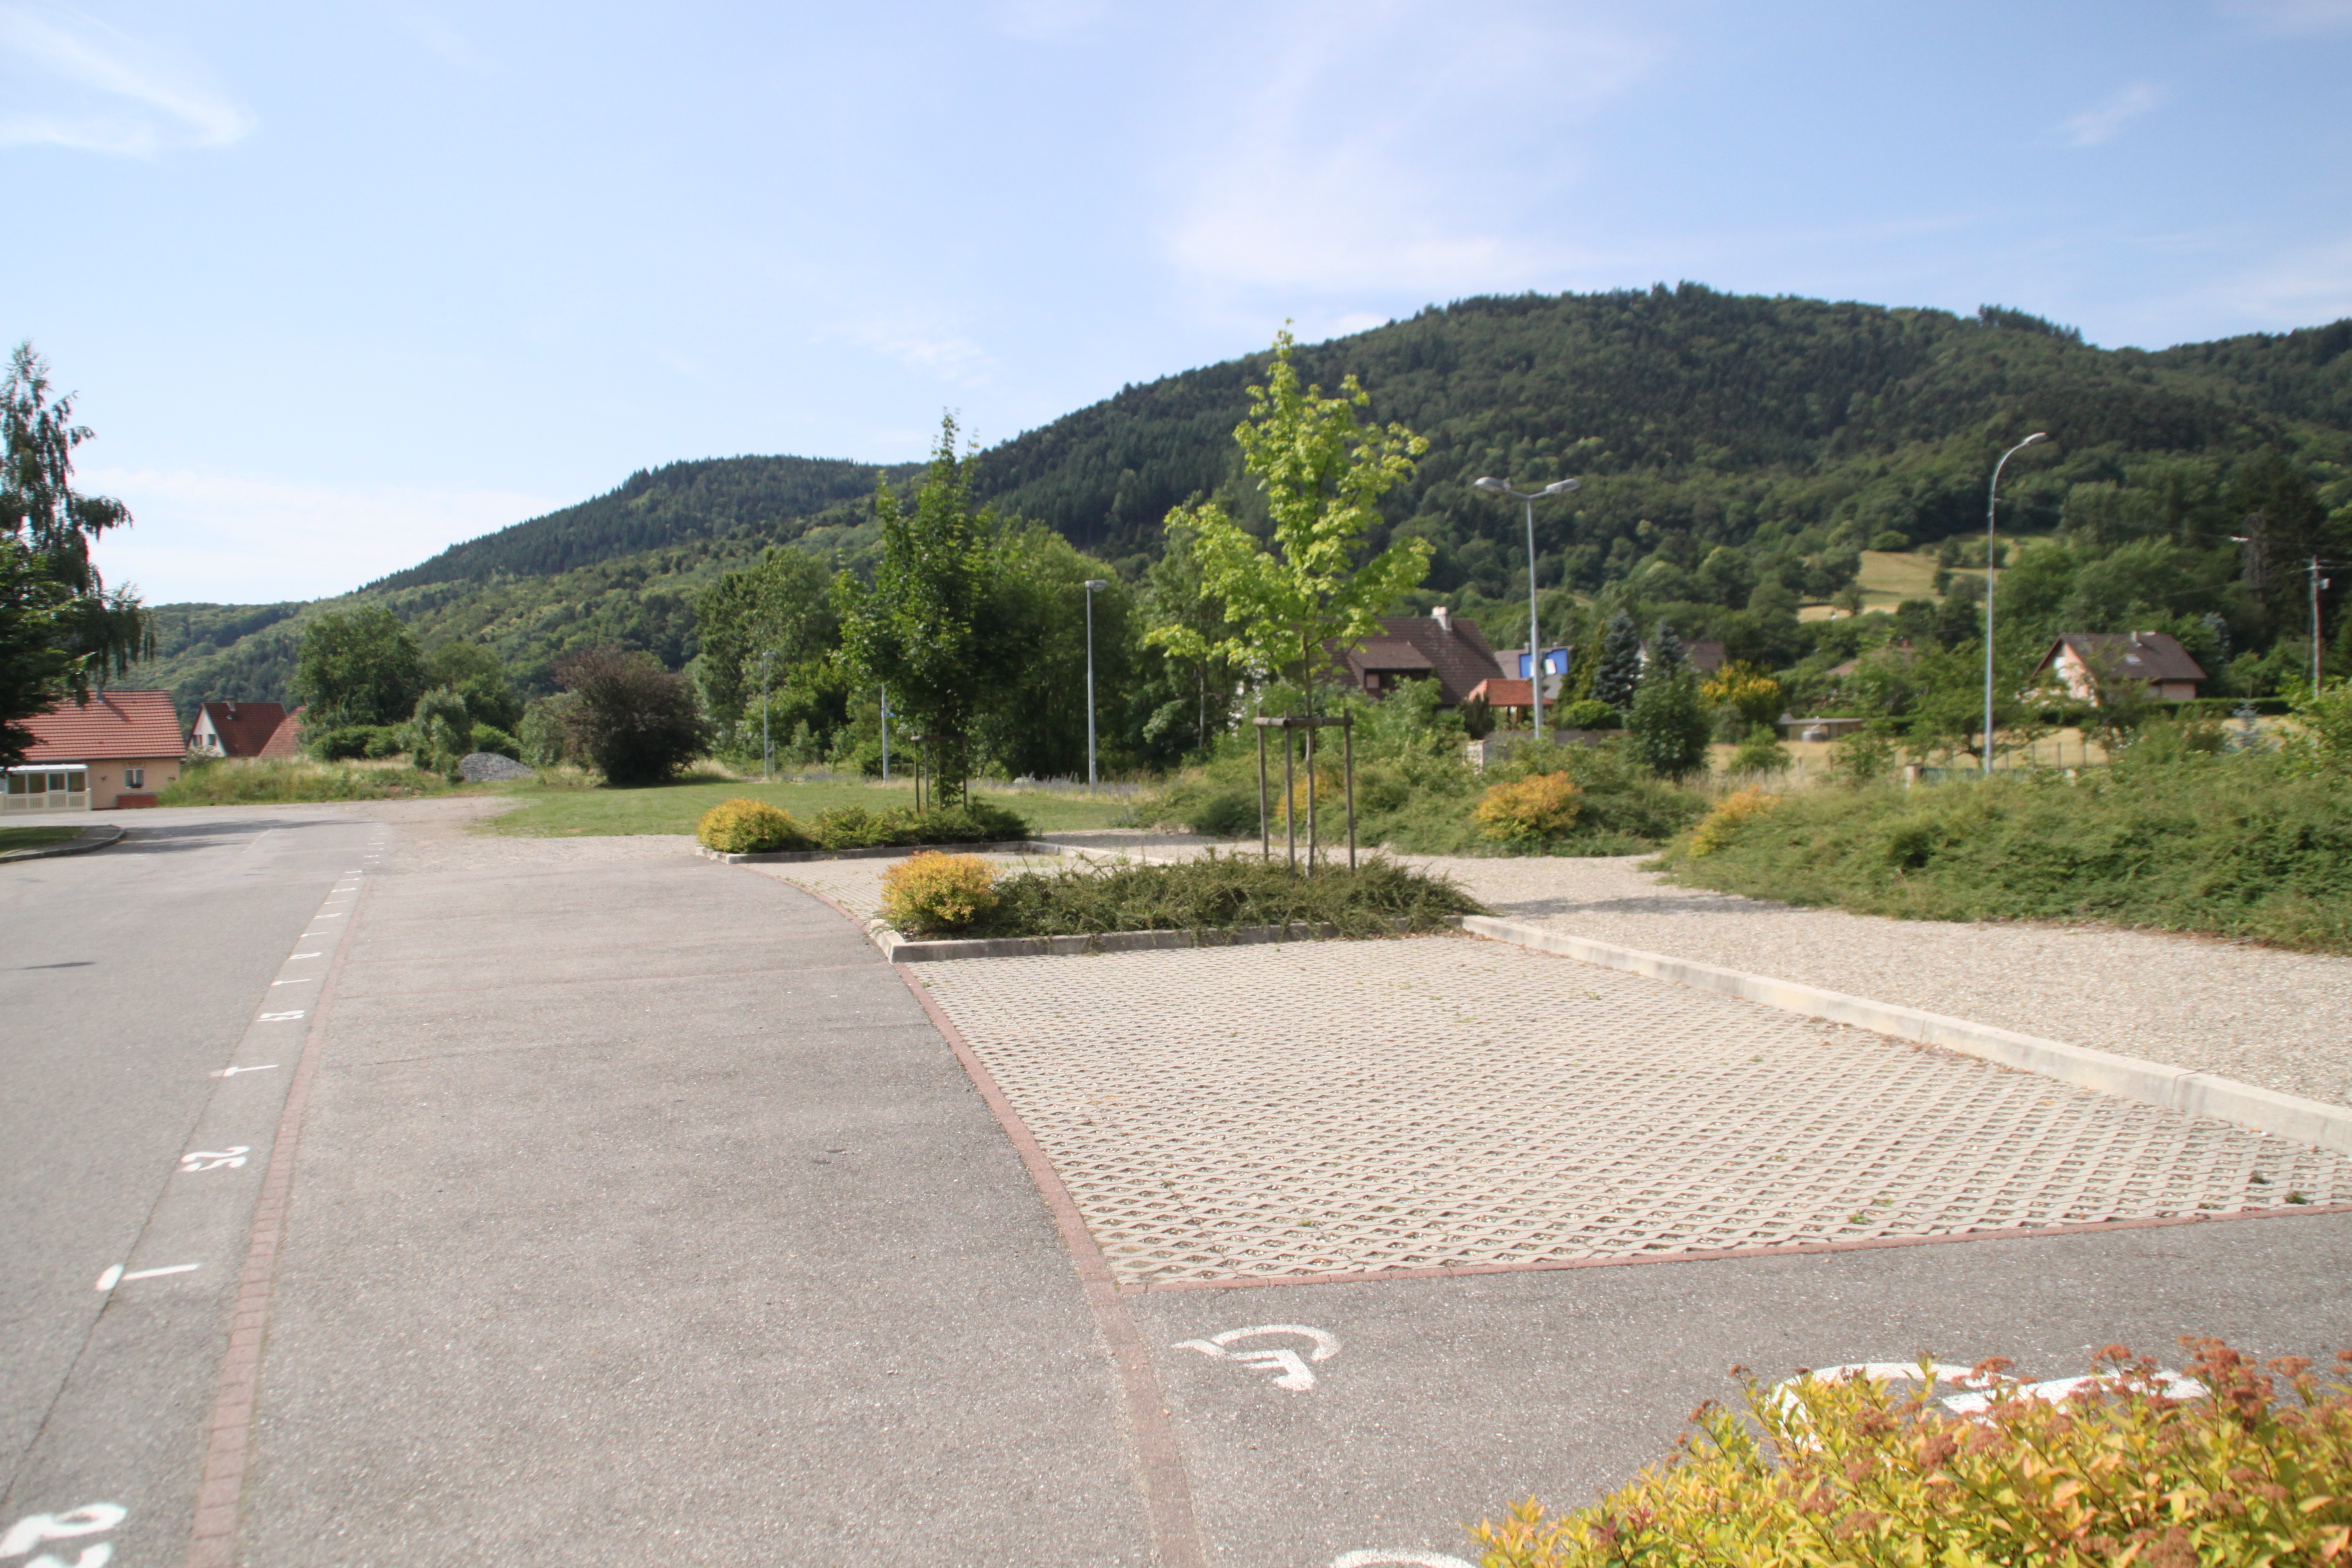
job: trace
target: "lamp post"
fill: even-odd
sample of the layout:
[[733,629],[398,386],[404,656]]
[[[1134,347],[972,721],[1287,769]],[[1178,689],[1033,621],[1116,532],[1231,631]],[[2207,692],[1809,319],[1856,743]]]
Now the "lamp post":
[[1108,587],[1108,580],[1088,579],[1082,583],[1086,598],[1086,685],[1085,689],[1087,732],[1088,782],[1091,791],[1097,781],[1092,606],[1095,591]]
[[1537,602],[1537,562],[1533,524],[1533,501],[1567,494],[1580,488],[1580,481],[1574,478],[1562,479],[1534,493],[1519,492],[1504,481],[1488,477],[1482,477],[1474,481],[1474,489],[1519,499],[1524,502],[1530,579],[1529,593],[1531,720],[1533,738],[1540,744],[1543,737],[1542,683],[1544,671]]
[[763,652],[760,657],[763,681],[762,701],[763,765],[763,781],[772,780],[773,760],[770,726],[770,695],[773,652]]
[[1994,726],[1994,602],[1996,561],[1995,536],[1998,481],[2007,461],[2019,451],[2050,439],[2046,432],[2035,432],[2006,451],[1996,464],[1988,489],[1985,641],[1983,773],[1989,779],[1993,766]]
[[880,690],[880,700],[879,707],[880,717],[882,780],[887,783],[890,779],[890,741],[887,685],[881,685]]

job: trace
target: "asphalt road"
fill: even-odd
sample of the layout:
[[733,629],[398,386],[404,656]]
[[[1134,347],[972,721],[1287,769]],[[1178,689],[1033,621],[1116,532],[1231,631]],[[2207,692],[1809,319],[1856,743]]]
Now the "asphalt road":
[[[0,1084],[0,1157],[6,1173],[0,1291],[0,1531],[36,1513],[88,1524],[91,1506],[126,1511],[114,1529],[68,1537],[67,1562],[96,1541],[113,1544],[116,1561],[176,1562],[182,1557],[254,1199],[294,1059],[281,1052],[277,1069],[215,1076],[243,1061],[238,1049],[303,1029],[299,1020],[257,1024],[262,1011],[308,1011],[313,984],[273,985],[274,980],[323,970],[324,959],[288,965],[293,951],[331,952],[339,919],[313,923],[345,874],[363,867],[368,824],[333,809],[155,812],[129,819],[132,835],[104,851],[0,865]],[[96,1287],[108,1270],[178,1269],[198,1267]],[[182,1155],[207,1149],[223,1155],[207,1169],[181,1174]]]
[[[2110,1340],[2174,1357],[2180,1333],[2218,1333],[2262,1354],[2352,1346],[2352,1215],[2322,1215],[1844,1253],[1359,1284],[1143,1292],[1098,1317],[1045,1199],[914,994],[838,914],[782,882],[652,845],[467,843],[387,810],[383,825],[223,811],[196,832],[157,816],[145,844],[4,869],[10,1199],[3,1426],[12,1478],[0,1529],[40,1512],[129,1565],[185,1563],[207,1453],[237,1512],[235,1561],[259,1568],[506,1562],[1149,1564],[1292,1568],[1469,1560],[1463,1526],[1530,1492],[1573,1505],[1662,1455],[1694,1403],[1728,1395],[1733,1362],[1772,1376],[1836,1361],[2010,1355],[2036,1376],[2073,1373]],[[270,1143],[293,1062],[306,1059],[301,1146],[276,1242],[259,1394],[240,1449],[208,1433],[262,1166],[173,1174],[187,1151]],[[1113,1349],[1136,1334],[1189,1489],[1191,1525],[1156,1537],[1141,1478],[1155,1438],[1131,1419]],[[331,968],[324,1016],[260,1021],[305,980]],[[103,1269],[200,1266],[96,1291]],[[231,1060],[272,1070],[213,1079]]]

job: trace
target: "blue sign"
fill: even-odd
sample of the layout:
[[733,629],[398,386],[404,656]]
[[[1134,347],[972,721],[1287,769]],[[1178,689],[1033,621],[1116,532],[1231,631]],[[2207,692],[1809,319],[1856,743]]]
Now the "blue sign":
[[[1547,674],[1565,675],[1569,671],[1572,649],[1563,646],[1544,650],[1544,669]],[[1531,659],[1529,653],[1521,652],[1517,660],[1518,677],[1523,679],[1529,676]]]

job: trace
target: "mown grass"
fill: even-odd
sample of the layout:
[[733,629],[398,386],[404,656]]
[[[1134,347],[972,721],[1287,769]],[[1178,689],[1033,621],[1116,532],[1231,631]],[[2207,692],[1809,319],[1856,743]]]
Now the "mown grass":
[[995,882],[993,905],[951,934],[962,936],[1025,936],[1290,925],[1333,927],[1342,936],[1361,937],[1450,929],[1452,916],[1487,912],[1450,879],[1405,867],[1376,855],[1355,870],[1323,868],[1310,877],[1256,857],[1212,855],[1173,864],[1082,864],[1050,872],[1020,874]]
[[452,793],[455,788],[437,774],[423,772],[399,760],[323,763],[304,758],[226,759],[189,764],[180,777],[156,792],[159,806],[202,806],[400,799]]
[[[482,831],[519,836],[563,836],[622,834],[692,834],[703,814],[726,799],[745,797],[766,801],[806,822],[825,810],[854,807],[874,813],[913,806],[912,783],[762,782],[702,774],[665,784],[628,788],[591,787],[583,776],[529,779],[495,787],[498,793],[520,801],[520,806],[482,824]],[[977,796],[1014,810],[1039,832],[1101,828],[1126,819],[1126,802],[1038,792],[989,792],[982,788]]]
[[81,827],[40,826],[0,828],[0,854],[18,850],[36,848],[72,839],[78,836]]
[[2090,921],[2247,939],[2299,950],[2352,953],[2352,784],[2340,778],[2292,776],[2273,756],[2193,755],[2157,765],[2134,765],[2128,754],[2115,766],[2071,783],[2054,770],[1923,786],[1822,787],[1781,795],[1768,809],[1678,840],[1661,863],[1674,880],[1729,892],[1909,919]]

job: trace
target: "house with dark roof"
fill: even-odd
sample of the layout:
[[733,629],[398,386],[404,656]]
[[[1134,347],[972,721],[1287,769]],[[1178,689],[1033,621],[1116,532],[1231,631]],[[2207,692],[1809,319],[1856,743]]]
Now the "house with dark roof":
[[2198,697],[2200,685],[2210,677],[2179,642],[2168,633],[2147,631],[2124,633],[2060,633],[2036,669],[2036,674],[2053,673],[2070,695],[2080,701],[2099,702],[2101,685],[2118,680],[2144,682],[2150,696],[2163,701],[2184,701]]
[[21,723],[35,738],[22,763],[8,769],[3,810],[7,816],[155,805],[155,791],[178,777],[187,753],[171,693],[160,691],[110,691],[94,694],[87,703],[64,702]]
[[1494,652],[1475,622],[1453,616],[1442,605],[1427,616],[1382,617],[1379,632],[1350,650],[1333,650],[1333,660],[1350,684],[1371,695],[1382,695],[1408,680],[1434,679],[1440,690],[1440,706],[1457,707],[1467,701],[1476,685],[1497,674],[1499,666]]
[[291,714],[278,703],[229,700],[202,703],[189,738],[189,751],[221,758],[252,758],[293,755],[301,714],[300,709]]

